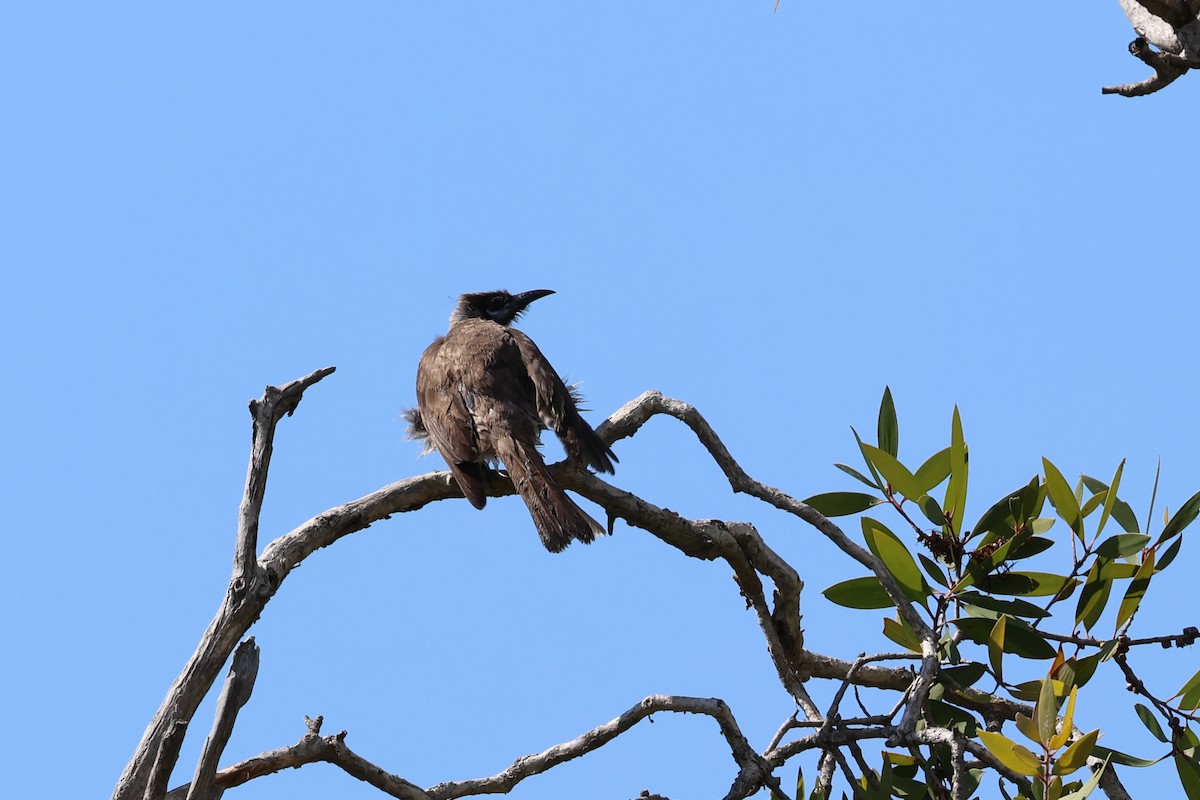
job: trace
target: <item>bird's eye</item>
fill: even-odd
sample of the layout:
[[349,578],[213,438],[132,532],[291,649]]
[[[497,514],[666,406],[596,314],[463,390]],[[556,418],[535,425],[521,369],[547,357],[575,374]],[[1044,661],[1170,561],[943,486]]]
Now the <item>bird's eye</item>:
[[504,298],[500,296],[496,296],[491,299],[488,304],[488,309],[491,311],[498,311],[506,305],[506,302]]

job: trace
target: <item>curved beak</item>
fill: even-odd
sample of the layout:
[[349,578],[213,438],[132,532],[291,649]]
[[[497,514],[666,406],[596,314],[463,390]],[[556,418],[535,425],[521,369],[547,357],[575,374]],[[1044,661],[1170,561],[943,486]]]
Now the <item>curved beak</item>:
[[514,308],[519,310],[525,308],[534,301],[541,298],[556,293],[552,290],[542,289],[523,292],[513,296],[511,303]]

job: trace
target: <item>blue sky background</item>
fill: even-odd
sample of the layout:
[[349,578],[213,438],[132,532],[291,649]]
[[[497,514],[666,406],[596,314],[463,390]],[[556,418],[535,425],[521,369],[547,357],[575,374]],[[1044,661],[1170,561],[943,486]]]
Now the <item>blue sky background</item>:
[[[973,515],[1054,460],[1065,473],[1107,476],[1127,457],[1123,495],[1143,516],[1161,456],[1160,504],[1173,509],[1200,487],[1196,424],[1194,215],[1184,169],[1197,88],[1190,77],[1146,100],[1101,97],[1099,87],[1146,75],[1124,49],[1132,34],[1117,4],[863,5],[764,3],[495,3],[11,4],[0,12],[0,247],[4,373],[0,474],[10,545],[0,567],[6,593],[2,769],[11,796],[106,796],[226,590],[249,440],[248,399],[324,365],[338,366],[280,426],[263,521],[263,544],[320,511],[442,464],[403,438],[417,360],[464,290],[555,288],[522,322],[563,374],[583,383],[595,423],[648,388],[695,403],[750,473],[799,497],[854,486],[831,463],[857,460],[849,426],[872,433],[880,394],[890,384],[901,416],[901,456],[916,462],[945,445],[957,403],[971,444]],[[758,749],[792,710],[726,567],[688,560],[636,529],[553,557],[542,548],[520,501],[509,497],[481,511],[450,501],[372,527],[316,554],[290,577],[255,628],[263,665],[223,764],[298,740],[305,715],[320,715],[361,754],[421,785],[485,775],[612,718],[651,692],[724,697]],[[689,516],[748,520],[802,572],[808,645],[843,658],[882,648],[878,614],[832,608],[819,590],[862,571],[800,522],[731,493],[682,425],[661,419],[619,446],[616,485]],[[723,795],[736,771],[712,721],[661,715],[595,754],[520,785],[513,798],[625,798],[648,789],[682,800]],[[1197,623],[1188,544],[1176,565],[1157,579],[1134,631],[1158,635]],[[1103,743],[1143,755],[1157,753],[1115,677],[1079,711],[1079,725],[1112,730]],[[331,767],[309,766],[235,790],[244,799],[379,795]],[[1170,696],[1199,665],[1192,650],[1137,659],[1154,689]],[[188,780],[212,714],[211,698],[194,721],[173,785]],[[1122,774],[1135,792],[1169,791],[1172,768]]]

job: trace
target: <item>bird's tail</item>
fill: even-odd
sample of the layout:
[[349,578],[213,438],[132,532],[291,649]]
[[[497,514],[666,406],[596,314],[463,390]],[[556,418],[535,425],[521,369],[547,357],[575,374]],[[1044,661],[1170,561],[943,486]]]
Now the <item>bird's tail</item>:
[[497,454],[507,470],[516,490],[526,504],[543,543],[550,552],[561,552],[575,539],[587,544],[606,531],[576,504],[555,481],[534,445],[521,442],[517,437],[497,437],[495,442]]

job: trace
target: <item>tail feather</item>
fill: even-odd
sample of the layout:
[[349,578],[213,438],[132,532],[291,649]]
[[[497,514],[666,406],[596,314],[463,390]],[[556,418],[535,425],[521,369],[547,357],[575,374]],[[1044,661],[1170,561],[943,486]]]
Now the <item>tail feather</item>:
[[498,455],[505,466],[516,490],[526,504],[544,546],[551,552],[562,552],[574,539],[588,544],[606,531],[576,504],[554,480],[534,446],[521,444],[510,437],[498,437]]

